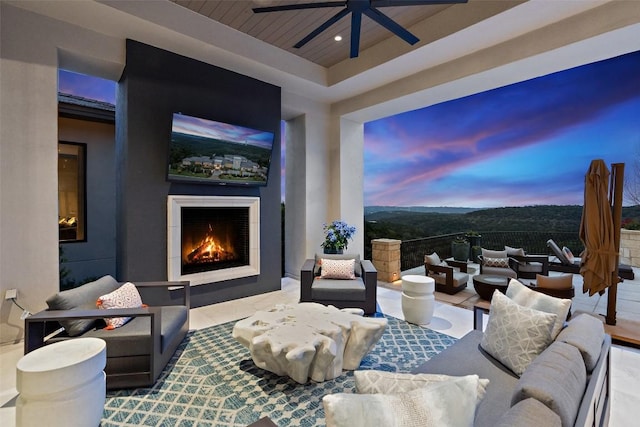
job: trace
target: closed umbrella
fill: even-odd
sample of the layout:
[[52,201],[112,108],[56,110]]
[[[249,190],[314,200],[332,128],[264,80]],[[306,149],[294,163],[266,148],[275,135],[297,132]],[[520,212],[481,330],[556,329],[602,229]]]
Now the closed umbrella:
[[617,249],[615,245],[613,220],[610,203],[608,198],[609,172],[603,160],[597,159],[592,161],[585,178],[584,203],[579,235],[585,247],[584,251],[581,255],[582,263],[580,272],[583,277],[583,291],[591,296],[597,293],[603,294],[605,289],[613,284],[613,274],[617,261]]

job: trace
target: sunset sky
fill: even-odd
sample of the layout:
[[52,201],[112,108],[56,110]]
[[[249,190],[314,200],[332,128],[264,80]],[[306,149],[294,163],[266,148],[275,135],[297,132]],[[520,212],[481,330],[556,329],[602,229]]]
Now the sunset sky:
[[[365,124],[365,152],[364,205],[492,207],[551,204],[563,205],[583,203],[584,175],[592,159],[601,158],[608,164],[626,161],[629,170],[631,160],[640,158],[640,51],[622,56],[379,120]],[[115,103],[115,83],[93,77],[61,71],[59,81],[59,91]],[[282,183],[284,189],[284,169]]]
[[584,176],[592,159],[601,158],[608,164],[627,161],[640,155],[640,52],[631,54],[553,74],[365,124],[365,205],[489,207],[516,206],[548,204],[562,205],[583,203]]

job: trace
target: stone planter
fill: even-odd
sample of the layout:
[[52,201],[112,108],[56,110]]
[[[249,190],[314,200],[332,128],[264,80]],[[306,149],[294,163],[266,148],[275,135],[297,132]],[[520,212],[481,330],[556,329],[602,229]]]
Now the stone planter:
[[451,250],[454,260],[459,261],[467,261],[470,251],[470,245],[468,241],[453,241],[451,244]]

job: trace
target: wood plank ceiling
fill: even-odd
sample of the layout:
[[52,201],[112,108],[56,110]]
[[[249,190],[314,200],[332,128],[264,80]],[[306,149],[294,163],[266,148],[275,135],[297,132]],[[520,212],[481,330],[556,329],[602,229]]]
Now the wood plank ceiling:
[[[218,22],[325,67],[329,67],[349,58],[351,20],[349,15],[339,21],[301,48],[297,49],[293,46],[322,23],[340,11],[342,7],[300,10],[254,14],[251,8],[299,3],[319,2],[316,0],[286,0],[282,1],[268,0],[243,1],[229,0],[218,1],[210,0],[170,0],[173,2]],[[386,7],[379,9],[385,14],[404,27],[407,28],[438,13],[452,5],[430,5],[424,6]],[[396,36],[367,17],[363,15],[361,33],[360,52],[388,38]],[[339,43],[333,39],[337,35],[341,35],[342,39]]]

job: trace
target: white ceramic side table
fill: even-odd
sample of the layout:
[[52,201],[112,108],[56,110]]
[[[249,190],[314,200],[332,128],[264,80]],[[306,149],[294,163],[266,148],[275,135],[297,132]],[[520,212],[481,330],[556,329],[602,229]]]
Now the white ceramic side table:
[[425,276],[415,275],[402,276],[402,310],[406,321],[412,323],[420,325],[430,324],[432,318],[435,306],[434,289],[435,291],[435,282],[433,278]]
[[106,365],[106,341],[96,338],[76,338],[41,347],[22,357],[18,362],[16,367],[17,371],[16,386],[19,396],[16,402],[16,426],[21,427],[31,426],[64,427],[84,427],[99,426],[103,415],[106,393],[106,386],[104,369]]

